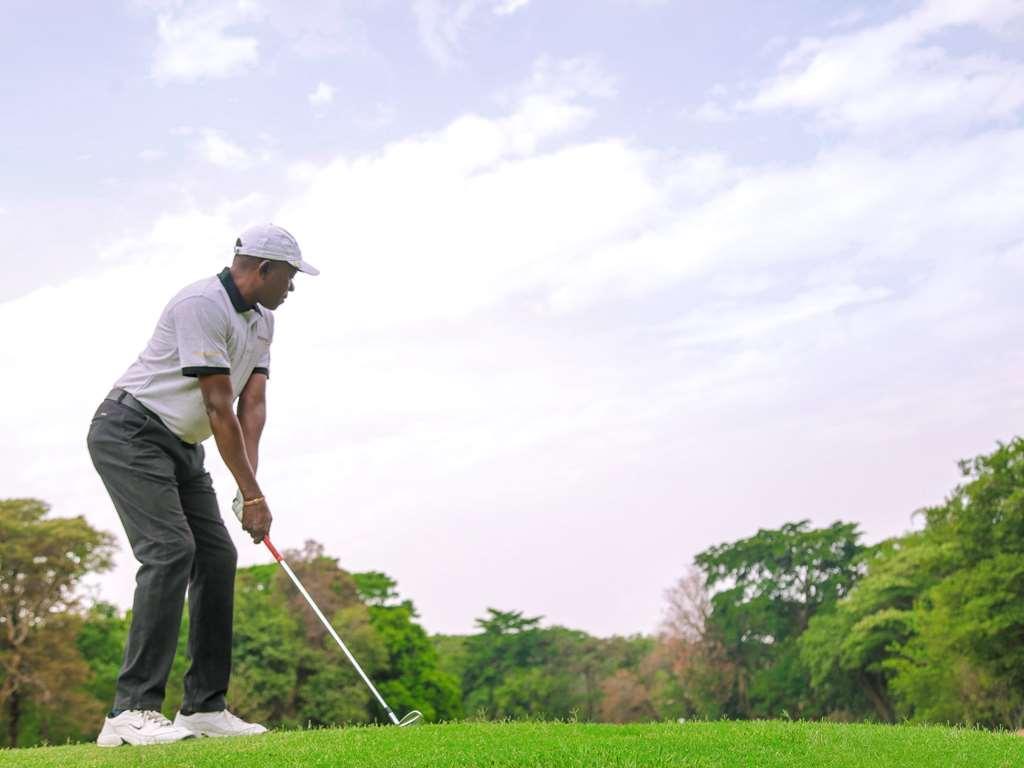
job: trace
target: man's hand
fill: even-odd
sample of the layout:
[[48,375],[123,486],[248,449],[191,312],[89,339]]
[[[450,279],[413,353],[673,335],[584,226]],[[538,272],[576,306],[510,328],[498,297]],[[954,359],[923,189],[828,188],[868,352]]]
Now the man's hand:
[[242,528],[253,537],[254,543],[260,543],[268,534],[271,526],[272,516],[266,501],[262,501],[243,507],[242,518]]

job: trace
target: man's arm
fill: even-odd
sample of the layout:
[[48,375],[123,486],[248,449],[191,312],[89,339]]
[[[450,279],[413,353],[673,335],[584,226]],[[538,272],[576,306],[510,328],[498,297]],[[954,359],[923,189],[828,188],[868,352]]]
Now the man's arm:
[[243,434],[245,446],[245,451],[254,474],[257,470],[258,462],[258,448],[260,439],[266,420],[266,390],[267,376],[260,372],[253,372],[240,395],[237,408],[237,415]]
[[[198,377],[204,404],[218,449],[225,463],[232,474],[245,500],[259,499],[263,496],[255,477],[254,467],[248,454],[248,445],[239,419],[232,409],[233,391],[229,376],[225,374],[212,374]],[[269,533],[272,517],[266,500],[246,506],[243,519],[243,527],[257,544]]]

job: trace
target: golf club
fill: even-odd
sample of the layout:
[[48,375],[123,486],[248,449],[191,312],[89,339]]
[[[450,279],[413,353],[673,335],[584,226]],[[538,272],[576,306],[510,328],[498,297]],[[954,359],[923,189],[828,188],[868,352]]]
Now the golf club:
[[287,563],[271,542],[269,537],[264,536],[263,542],[275,559],[283,568],[324,626],[346,655],[386,712],[393,724],[403,727],[414,725],[420,722],[422,718],[422,712],[413,710],[400,719],[395,714],[372,683],[324,615],[320,610]]

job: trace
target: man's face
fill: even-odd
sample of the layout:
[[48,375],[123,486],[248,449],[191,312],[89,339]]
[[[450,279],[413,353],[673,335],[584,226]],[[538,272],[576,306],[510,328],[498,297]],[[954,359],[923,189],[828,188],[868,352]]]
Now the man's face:
[[277,309],[284,301],[289,293],[294,290],[293,278],[298,270],[285,262],[268,261],[261,265],[259,272],[262,279],[258,291],[258,300],[260,304],[272,310]]

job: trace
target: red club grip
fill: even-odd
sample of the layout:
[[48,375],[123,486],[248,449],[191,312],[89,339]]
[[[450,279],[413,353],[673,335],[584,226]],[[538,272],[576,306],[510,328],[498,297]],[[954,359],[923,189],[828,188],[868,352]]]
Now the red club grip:
[[283,561],[283,557],[277,550],[274,546],[268,536],[263,537],[263,542],[272,554],[276,561],[281,562]]

